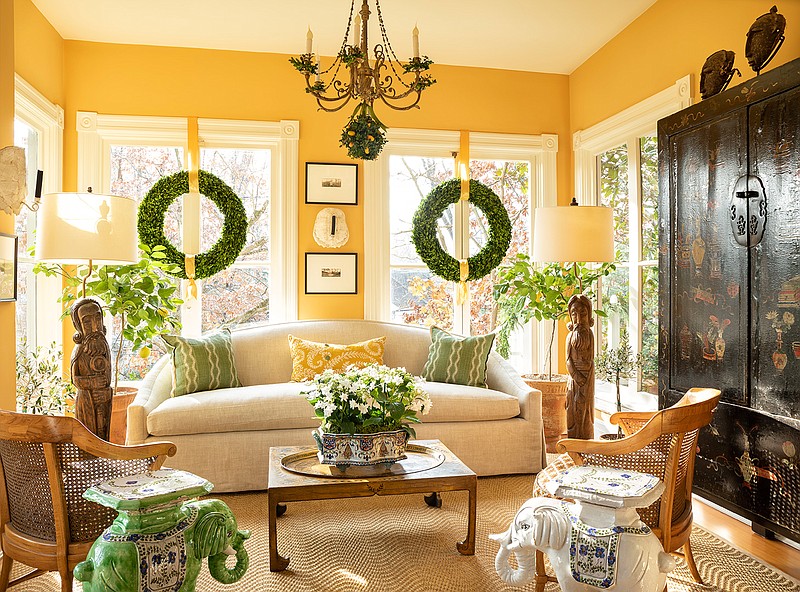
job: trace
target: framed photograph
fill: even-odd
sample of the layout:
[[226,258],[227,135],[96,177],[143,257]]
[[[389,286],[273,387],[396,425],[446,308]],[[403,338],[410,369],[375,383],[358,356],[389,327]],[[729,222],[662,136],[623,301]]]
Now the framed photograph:
[[0,301],[15,301],[17,297],[17,236],[0,233]]
[[324,204],[357,205],[358,185],[357,164],[339,164],[306,162],[306,181],[305,204]]
[[357,253],[318,253],[306,252],[305,257],[305,294],[357,294]]

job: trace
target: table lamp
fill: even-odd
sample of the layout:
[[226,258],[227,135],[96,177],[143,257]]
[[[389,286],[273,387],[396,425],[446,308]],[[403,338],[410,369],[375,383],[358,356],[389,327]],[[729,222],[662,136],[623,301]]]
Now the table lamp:
[[138,261],[136,223],[137,202],[129,198],[91,193],[91,189],[86,193],[54,193],[43,196],[38,213],[35,256],[36,260],[72,264],[89,264],[89,270],[82,283],[81,299],[74,304],[70,314],[77,333],[72,337],[76,344],[70,363],[71,379],[76,388],[75,417],[104,440],[108,440],[111,414],[112,393],[111,382],[111,357],[101,305],[98,301],[85,297],[86,282],[95,264],[121,265]]
[[579,291],[572,295],[568,303],[569,323],[566,344],[566,363],[569,374],[567,393],[567,433],[570,438],[590,439],[594,437],[594,336],[592,328],[594,323],[591,300],[583,294],[583,287],[575,265],[579,262],[614,262],[613,212],[611,208],[596,206],[579,206],[574,197],[569,207],[540,207],[535,210],[533,262],[551,262],[572,263],[579,282]]

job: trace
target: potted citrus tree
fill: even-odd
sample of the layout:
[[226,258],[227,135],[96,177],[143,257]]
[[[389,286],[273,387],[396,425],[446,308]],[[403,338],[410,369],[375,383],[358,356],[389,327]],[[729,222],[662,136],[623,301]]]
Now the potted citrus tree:
[[[534,319],[538,321],[552,321],[546,356],[546,372],[522,375],[523,380],[531,386],[542,391],[545,434],[548,452],[555,452],[555,443],[566,435],[566,416],[565,412],[567,375],[553,374],[551,352],[558,322],[567,315],[569,298],[582,290],[591,300],[595,296],[594,287],[598,279],[611,273],[615,268],[614,263],[605,263],[594,268],[582,263],[570,264],[550,263],[539,267],[532,262],[527,254],[521,253],[498,269],[493,289],[493,296],[497,303],[497,314],[496,351],[506,359],[510,353],[509,340],[512,332]],[[594,310],[598,315],[605,316],[602,310]]]

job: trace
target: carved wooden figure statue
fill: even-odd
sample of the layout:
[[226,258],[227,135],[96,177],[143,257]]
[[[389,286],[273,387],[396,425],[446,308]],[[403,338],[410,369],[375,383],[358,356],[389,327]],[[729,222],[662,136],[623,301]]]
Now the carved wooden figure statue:
[[777,7],[773,6],[769,12],[757,18],[748,31],[745,49],[745,55],[751,68],[758,74],[772,59],[780,48],[785,38],[784,33],[786,26],[786,18],[777,12]]
[[594,322],[591,302],[584,294],[576,294],[571,297],[568,303],[568,311],[570,319],[568,326],[569,332],[566,343],[566,363],[569,374],[566,403],[568,438],[590,439],[594,437],[594,384],[595,380],[594,363],[594,337],[592,329]]
[[106,329],[103,322],[103,313],[99,303],[94,300],[84,298],[75,304],[71,312],[72,321],[76,329],[73,339],[77,345],[73,352],[71,360],[71,379],[77,390],[75,405],[75,415],[87,428],[104,440],[108,440],[110,423],[112,399],[111,378],[111,358],[109,345],[106,336]]

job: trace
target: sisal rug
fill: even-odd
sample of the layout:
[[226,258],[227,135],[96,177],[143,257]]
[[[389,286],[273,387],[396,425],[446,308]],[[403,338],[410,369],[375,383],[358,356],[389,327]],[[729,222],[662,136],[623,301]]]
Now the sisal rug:
[[[293,503],[278,521],[278,546],[280,554],[291,559],[289,570],[279,573],[270,573],[265,493],[223,494],[219,496],[227,502],[238,517],[240,528],[250,529],[253,533],[247,544],[250,555],[250,569],[240,582],[226,587],[214,581],[203,568],[196,591],[285,592],[325,591],[340,592],[474,592],[513,590],[501,582],[494,570],[494,559],[498,546],[487,535],[505,530],[520,504],[528,497],[532,487],[533,476],[479,478],[476,556],[462,556],[456,551],[455,542],[465,539],[467,494],[463,492],[444,493],[442,509],[429,508],[420,495],[410,495]],[[708,587],[694,584],[688,569],[681,559],[668,581],[669,592],[773,592],[800,591],[800,583],[734,548],[705,530],[695,526],[692,543],[698,567]],[[12,589],[21,592],[56,591],[60,589],[57,574],[47,574]],[[547,592],[556,592],[560,588],[554,583],[548,585]],[[533,583],[521,590],[534,590]]]

